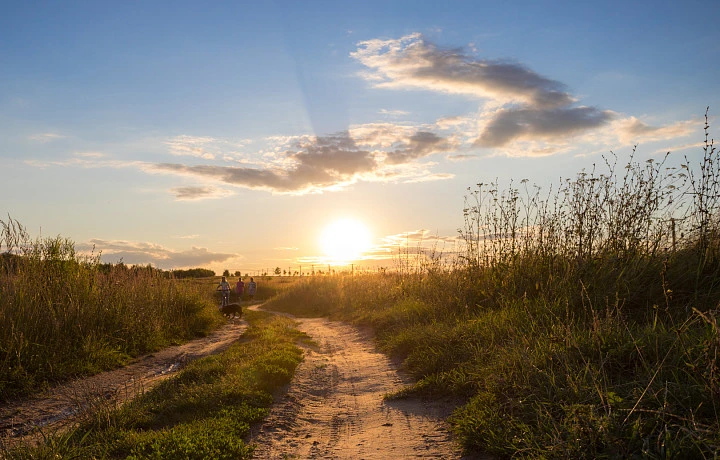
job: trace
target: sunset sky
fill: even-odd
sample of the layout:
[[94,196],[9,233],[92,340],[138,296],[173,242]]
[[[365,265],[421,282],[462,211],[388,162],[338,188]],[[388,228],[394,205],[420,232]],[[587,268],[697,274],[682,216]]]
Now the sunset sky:
[[344,257],[358,264],[391,266],[402,245],[416,246],[437,239],[449,249],[463,224],[463,200],[468,188],[479,182],[521,180],[547,187],[598,163],[611,152],[626,160],[637,144],[636,161],[659,158],[670,150],[676,158],[701,156],[705,108],[710,105],[711,127],[720,111],[720,1],[550,1],[332,1],[204,2],[175,1],[1,2],[0,34],[0,220],[16,219],[35,237],[67,236],[81,252],[94,246],[106,262],[153,265],[164,269],[197,267],[246,272],[329,263],[328,247],[343,243],[342,235],[367,242]]

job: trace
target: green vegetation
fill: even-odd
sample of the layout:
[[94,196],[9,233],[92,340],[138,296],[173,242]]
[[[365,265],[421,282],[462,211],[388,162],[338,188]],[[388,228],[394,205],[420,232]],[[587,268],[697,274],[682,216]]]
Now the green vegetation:
[[720,158],[707,136],[699,166],[686,161],[676,170],[662,162],[630,163],[618,173],[613,162],[607,161],[602,172],[583,172],[544,195],[536,188],[500,190],[496,184],[479,184],[468,192],[465,227],[460,232],[466,246],[450,261],[438,254],[412,260],[407,253],[395,272],[375,275],[305,278],[270,302],[268,308],[309,316],[324,315],[374,327],[381,349],[401,360],[418,382],[402,393],[429,396],[453,395],[465,398],[451,419],[455,431],[467,449],[488,452],[501,457],[552,458],[716,458],[720,443]]
[[72,241],[58,237],[33,240],[19,223],[9,219],[0,223],[0,249],[5,250],[0,259],[0,342],[0,401],[41,390],[49,383],[98,372],[123,364],[131,357],[206,334],[224,320],[216,313],[208,287],[194,281],[176,281],[153,267],[129,267],[123,264],[109,265],[99,263],[99,255],[83,256],[76,254]]
[[244,314],[250,325],[242,340],[232,345],[226,352],[192,362],[175,377],[165,381],[152,390],[118,408],[107,402],[86,415],[83,421],[71,431],[57,435],[48,435],[41,446],[18,445],[2,454],[8,459],[64,458],[193,459],[245,459],[251,457],[252,448],[242,440],[248,436],[250,424],[260,421],[266,414],[274,391],[289,382],[302,357],[302,351],[293,344],[298,340],[305,340],[305,336],[294,329],[292,320],[262,312],[249,311]]
[[172,271],[172,275],[177,279],[188,278],[202,278],[211,277],[215,276],[215,272],[209,269],[197,268],[193,269],[188,269],[184,270],[180,269]]

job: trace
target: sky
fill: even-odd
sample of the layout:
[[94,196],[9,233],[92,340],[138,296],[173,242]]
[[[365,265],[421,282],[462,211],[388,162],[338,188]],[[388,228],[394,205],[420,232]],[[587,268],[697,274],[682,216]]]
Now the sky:
[[[701,157],[705,110],[709,106],[711,133],[720,107],[720,1],[420,1],[184,1],[0,2],[0,221],[19,221],[35,239],[60,236],[71,239],[79,252],[93,250],[109,263],[149,264],[166,270],[197,267],[254,273],[277,267],[292,272],[336,263],[391,267],[406,246],[438,245],[449,252],[457,243],[468,187],[493,181],[503,184],[525,180],[546,188],[602,161],[611,151],[623,162],[636,149],[635,160],[660,159],[669,150],[676,159]],[[354,246],[340,255],[330,247]]]

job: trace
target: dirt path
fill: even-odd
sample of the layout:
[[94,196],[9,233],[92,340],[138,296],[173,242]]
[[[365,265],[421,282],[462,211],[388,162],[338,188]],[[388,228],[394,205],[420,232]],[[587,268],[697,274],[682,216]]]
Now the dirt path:
[[462,459],[460,448],[452,441],[444,421],[452,409],[448,404],[427,402],[416,399],[385,401],[383,396],[409,383],[387,357],[375,351],[371,339],[350,325],[323,319],[307,319],[295,318],[299,323],[299,329],[307,334],[319,345],[319,349],[307,349],[304,360],[299,366],[286,394],[274,404],[266,421],[252,433],[250,441],[257,444],[255,459],[380,459],[427,458]]
[[112,402],[119,404],[151,388],[164,379],[172,375],[192,360],[222,351],[239,338],[248,326],[243,320],[233,320],[208,336],[179,346],[171,347],[137,359],[125,367],[61,385],[33,398],[16,401],[0,408],[0,443],[11,443],[15,440],[27,437],[31,433],[41,430],[46,433],[60,429],[81,417],[84,411],[100,403]]
[[[453,409],[449,404],[411,399],[385,401],[382,396],[401,388],[409,382],[387,358],[374,350],[372,339],[352,326],[323,319],[295,319],[299,324],[298,328],[309,335],[319,346],[305,350],[305,356],[287,390],[273,406],[264,424],[254,428],[248,441],[256,444],[255,459],[391,459],[414,458],[466,459],[479,457],[462,457],[460,449],[452,440],[444,421]],[[126,367],[62,385],[34,398],[15,402],[0,408],[0,447],[20,439],[32,439],[40,432],[47,433],[62,429],[82,417],[84,411],[100,404],[121,403],[152,387],[173,374],[189,361],[222,351],[241,336],[247,326],[244,321],[236,320],[222,327],[210,336],[139,358]]]

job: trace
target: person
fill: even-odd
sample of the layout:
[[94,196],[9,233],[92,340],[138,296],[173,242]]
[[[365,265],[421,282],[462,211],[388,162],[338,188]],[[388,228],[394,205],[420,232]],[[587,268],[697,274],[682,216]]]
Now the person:
[[221,281],[217,287],[216,290],[217,290],[222,292],[222,306],[224,306],[228,304],[230,289],[230,285],[227,281],[225,276],[223,276]]
[[242,300],[242,297],[244,293],[244,282],[242,281],[242,277],[239,277],[238,281],[236,284],[236,292],[238,295],[240,300]]
[[251,300],[252,301],[256,292],[257,286],[253,278],[251,276],[249,284],[248,282],[248,292],[249,300]]

